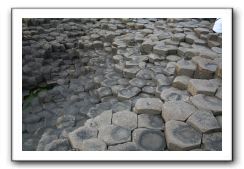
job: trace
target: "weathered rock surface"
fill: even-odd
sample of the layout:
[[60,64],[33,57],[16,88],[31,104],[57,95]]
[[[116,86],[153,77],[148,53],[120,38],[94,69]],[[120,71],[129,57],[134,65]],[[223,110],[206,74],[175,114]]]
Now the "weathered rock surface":
[[137,114],[133,112],[128,111],[124,110],[126,111],[122,111],[114,113],[112,119],[112,123],[116,125],[121,126],[125,128],[127,128],[131,130],[135,129],[136,127],[137,129]]
[[142,98],[138,100],[137,101],[135,105],[135,112],[138,114],[160,114],[162,109],[162,104],[163,104],[161,100],[157,98]]

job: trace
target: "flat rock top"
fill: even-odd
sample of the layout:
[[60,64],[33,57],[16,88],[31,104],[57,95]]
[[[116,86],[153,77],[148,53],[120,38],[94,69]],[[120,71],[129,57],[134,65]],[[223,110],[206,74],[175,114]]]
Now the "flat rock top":
[[160,114],[162,109],[162,104],[163,104],[161,100],[157,98],[142,98],[138,99],[135,105],[135,109],[136,113],[141,114],[141,113],[146,114]]

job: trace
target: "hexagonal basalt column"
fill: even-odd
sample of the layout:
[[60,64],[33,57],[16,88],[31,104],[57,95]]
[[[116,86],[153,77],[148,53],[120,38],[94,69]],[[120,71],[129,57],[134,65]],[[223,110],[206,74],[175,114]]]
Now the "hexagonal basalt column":
[[214,96],[217,90],[218,86],[212,82],[208,80],[196,79],[191,79],[189,82],[188,88],[188,92],[189,92],[193,95],[199,94],[203,94],[207,95]]
[[139,114],[160,114],[162,110],[162,104],[163,104],[161,100],[157,98],[141,98],[139,99],[138,99],[135,105],[135,112]]
[[113,114],[112,120],[112,124],[113,124],[124,127],[124,128],[128,128],[128,129],[132,130],[136,128],[137,128],[137,114],[136,114],[133,112],[128,111],[124,110],[126,111],[121,111]]
[[177,151],[184,151],[193,149],[198,148],[200,148],[202,134],[201,133],[197,131],[189,125],[183,122],[173,120],[169,120],[171,121],[166,122],[165,127],[165,135],[168,149],[170,150]]

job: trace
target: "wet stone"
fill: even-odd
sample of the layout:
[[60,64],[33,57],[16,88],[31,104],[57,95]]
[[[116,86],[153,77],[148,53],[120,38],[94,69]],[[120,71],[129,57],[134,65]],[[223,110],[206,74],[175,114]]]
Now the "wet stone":
[[193,77],[194,73],[196,69],[196,65],[189,60],[181,59],[183,60],[178,61],[176,65],[176,71],[177,75],[184,75],[189,77]]
[[125,111],[120,111],[113,114],[112,120],[112,124],[114,124],[118,126],[123,126],[121,127],[127,128],[131,130],[135,129],[136,127],[137,129],[137,114],[134,114],[136,113],[130,111],[124,110]]
[[194,113],[196,112],[196,108],[192,105],[183,101],[171,101],[163,104],[162,111],[162,116],[165,122],[172,120],[184,121]]
[[187,89],[190,94],[191,92],[191,95],[202,94],[208,95],[210,96],[214,96],[217,90],[217,87],[219,87],[212,82],[208,80],[196,79],[192,79],[189,81],[188,88],[189,89]]
[[194,128],[203,133],[209,133],[217,131],[221,130],[220,129],[220,127],[216,119],[211,112],[203,111],[197,111],[197,112],[193,114],[188,118],[187,123],[191,125]]
[[191,77],[185,76],[177,76],[174,80],[172,86],[181,90],[186,90],[187,89],[190,78]]
[[131,141],[131,131],[128,129],[120,126],[112,125],[106,125],[108,126],[104,126],[99,129],[98,139],[100,139],[104,141],[107,145],[113,145],[122,143],[126,142]]
[[146,128],[151,129],[164,130],[164,124],[161,116],[159,115],[153,115],[145,114],[141,114],[139,115],[138,116],[138,128]]
[[145,80],[137,78],[133,78],[135,79],[130,80],[129,83],[131,86],[135,86],[136,87],[141,88],[146,85],[146,84]]
[[159,130],[155,130],[142,128],[137,128],[139,129],[135,129],[132,134],[133,136],[133,142],[135,142],[138,146],[144,150],[149,151],[160,151],[164,150],[166,146],[165,137],[163,133]]
[[90,139],[84,140],[82,146],[83,144],[82,151],[103,151],[107,150],[107,146],[103,141],[96,138],[94,138]]
[[202,134],[201,133],[197,131],[189,125],[185,123],[180,121],[171,120],[165,123],[165,135],[167,144],[167,148],[172,151],[182,151],[191,150],[196,148],[200,148]]
[[77,149],[82,150],[83,146],[83,141],[87,139],[96,138],[98,133],[98,130],[95,128],[88,127],[84,126],[85,127],[81,127],[68,134],[68,138],[71,144],[72,148],[73,148]]
[[138,151],[141,149],[133,142],[126,142],[126,143],[114,145],[115,146],[109,146],[108,149],[110,151]]
[[141,92],[140,88],[136,87],[131,87],[133,86],[122,89],[118,92],[118,100],[123,101],[123,100],[127,100],[135,96]]
[[138,114],[160,114],[162,109],[162,104],[163,104],[161,100],[157,98],[141,98],[139,99],[138,99],[135,105],[135,112]]
[[160,97],[162,100],[166,102],[167,101],[181,101],[179,100],[187,101],[189,98],[189,93],[188,95],[187,91],[183,90],[180,90],[176,88],[172,87],[165,89],[161,92]]
[[210,111],[215,115],[219,115],[222,114],[222,101],[216,97],[210,96],[206,96],[202,94],[197,94],[199,95],[196,95],[190,98],[190,100],[194,106],[196,106],[198,109]]
[[215,132],[217,133],[203,134],[202,142],[202,146],[203,150],[212,151],[222,151],[222,132]]

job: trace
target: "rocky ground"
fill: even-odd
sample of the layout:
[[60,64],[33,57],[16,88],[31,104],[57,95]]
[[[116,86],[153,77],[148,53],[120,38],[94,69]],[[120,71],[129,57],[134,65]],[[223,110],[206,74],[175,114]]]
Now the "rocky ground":
[[22,129],[23,137],[23,151],[56,151],[65,150],[70,151],[109,150],[113,151],[154,150],[158,151],[191,150],[197,151],[206,150],[222,150],[222,67],[221,63],[222,35],[214,33],[211,29],[213,21],[209,19],[23,19],[23,100],[23,125]]

